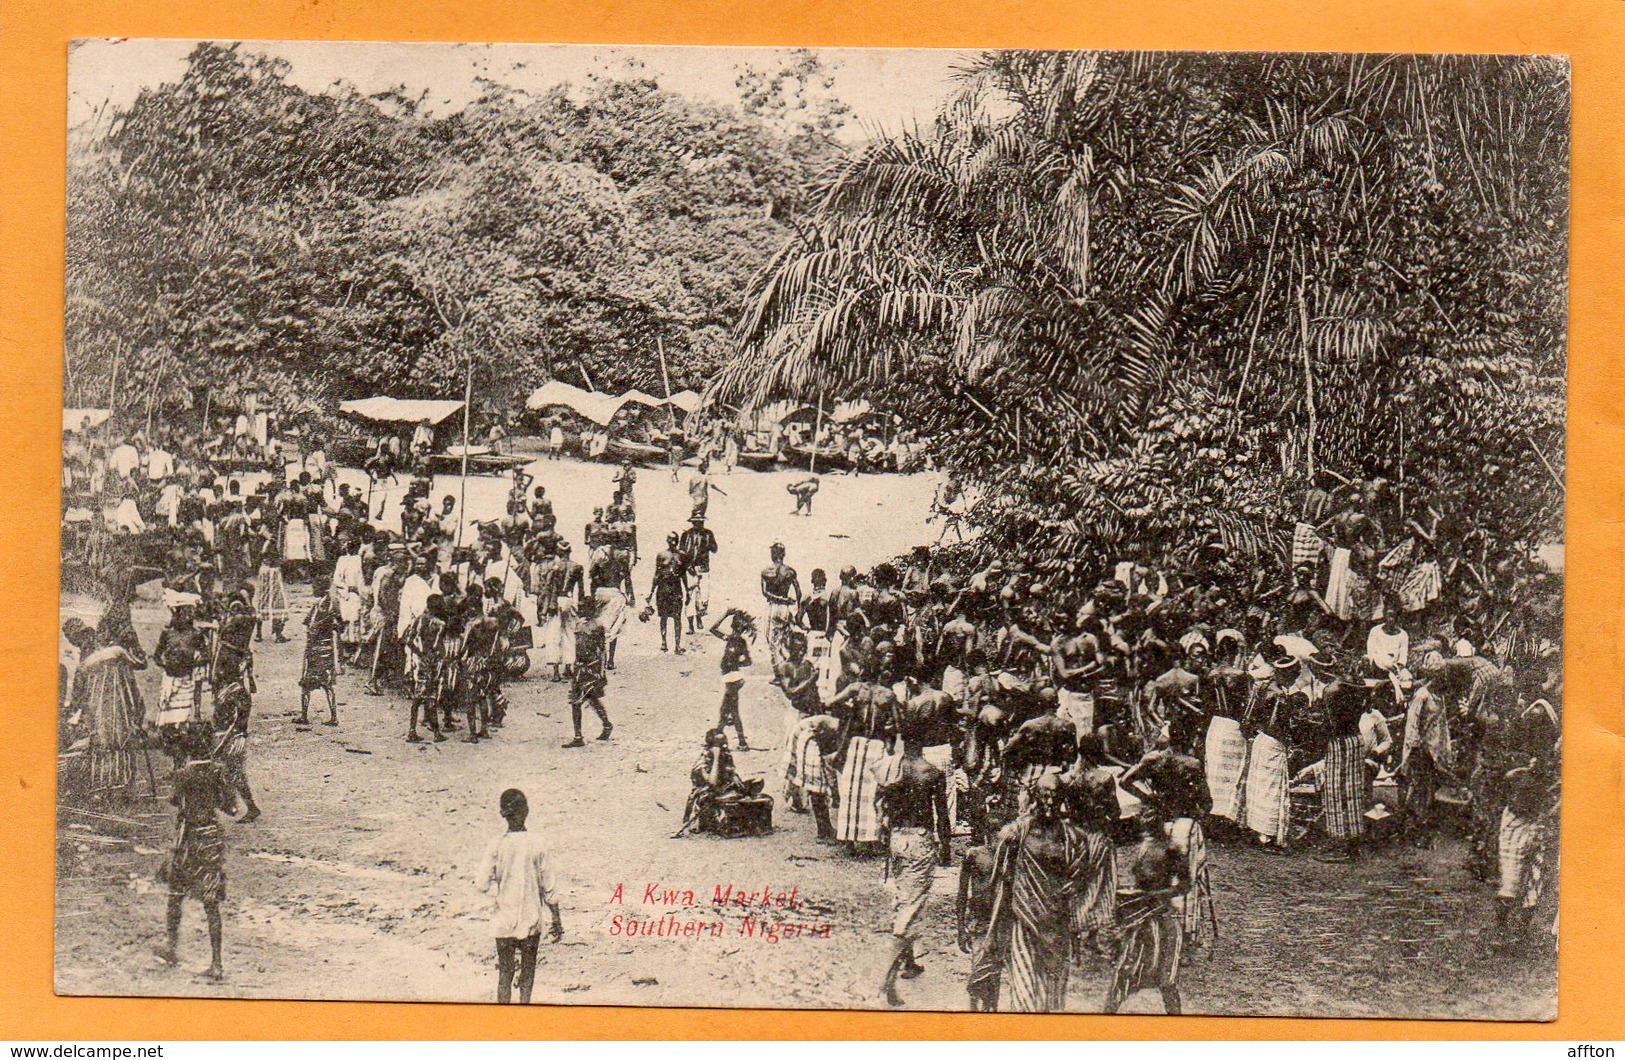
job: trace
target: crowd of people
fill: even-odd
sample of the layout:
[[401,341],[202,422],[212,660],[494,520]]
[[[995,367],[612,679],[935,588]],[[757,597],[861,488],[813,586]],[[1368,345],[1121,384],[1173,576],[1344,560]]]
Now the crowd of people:
[[[1466,832],[1469,870],[1496,887],[1495,947],[1522,946],[1548,876],[1561,744],[1561,582],[1535,562],[1495,571],[1515,607],[1486,630],[1491,587],[1454,554],[1442,520],[1396,527],[1383,521],[1380,481],[1310,497],[1309,516],[1295,529],[1290,586],[1248,577],[1249,597],[1132,559],[1113,564],[1089,590],[1061,591],[1014,560],[955,574],[930,546],[868,572],[812,570],[805,589],[777,543],[761,576],[764,634],[775,682],[788,703],[782,767],[789,807],[813,815],[818,840],[884,853],[895,902],[894,952],[880,991],[897,1005],[896,978],[920,974],[912,947],[935,865],[949,865],[954,833],[970,833],[959,877],[960,946],[972,954],[971,1006],[1045,1012],[1063,1004],[1069,971],[1084,952],[1101,952],[1114,969],[1104,1005],[1110,1012],[1138,988],[1159,987],[1169,1011],[1179,1011],[1178,966],[1185,939],[1216,922],[1205,855],[1208,836],[1281,854],[1310,851],[1326,862],[1354,862],[1375,841],[1433,842],[1447,826]],[[696,769],[695,784],[719,799],[743,782],[732,769]],[[705,742],[713,750],[738,723],[737,697],[726,683],[717,725]],[[755,617],[730,609],[729,650],[755,636]],[[1120,867],[1112,845],[1138,842]]]
[[[628,621],[657,618],[662,653],[721,641],[719,716],[704,738],[683,827],[750,835],[761,819],[763,784],[740,775],[727,744],[750,749],[739,701],[747,674],[765,669],[786,707],[777,774],[789,810],[811,816],[817,840],[884,856],[894,901],[890,956],[879,993],[900,1005],[896,982],[922,973],[914,948],[935,870],[951,863],[961,834],[957,932],[973,966],[966,990],[972,1008],[1047,1011],[1063,1007],[1071,970],[1092,952],[1112,970],[1104,1008],[1151,987],[1177,1012],[1179,964],[1185,942],[1215,918],[1204,851],[1209,838],[1347,862],[1390,833],[1426,843],[1458,815],[1468,838],[1470,868],[1497,885],[1499,944],[1518,945],[1542,893],[1556,803],[1561,724],[1560,583],[1530,566],[1479,572],[1459,560],[1447,520],[1394,519],[1378,481],[1310,497],[1293,537],[1290,584],[1213,585],[1135,557],[1112,565],[1086,590],[1053,585],[1015,559],[959,568],[964,550],[921,546],[894,562],[802,578],[776,543],[760,576],[760,615],[736,602],[712,614],[710,567],[719,547],[706,513],[717,487],[705,458],[689,477],[690,520],[653,557],[640,611],[636,467],[622,464],[608,499],[584,528],[585,564],[572,556],[544,487],[517,470],[502,517],[471,524],[456,496],[435,498],[423,463],[409,469],[397,525],[385,526],[382,497],[339,482],[318,438],[289,444],[226,417],[210,433],[71,431],[64,434],[63,564],[83,570],[110,602],[99,622],[68,621],[61,745],[89,793],[156,792],[150,750],[172,756],[179,832],[169,865],[171,961],[184,896],[204,901],[219,973],[219,906],[226,884],[217,809],[259,817],[246,766],[256,642],[285,640],[294,620],[304,629],[298,726],[310,725],[313,696],[340,725],[334,679],[344,666],[364,675],[367,692],[402,700],[403,739],[484,741],[500,733],[508,706],[504,686],[537,662],[568,687],[573,727],[564,748],[582,748],[588,712],[611,740],[607,687]],[[130,622],[135,585],[162,576],[169,621],[148,653]],[[153,664],[162,674],[157,704],[146,709],[134,673]],[[527,995],[535,946],[503,957]],[[310,604],[295,614],[288,583],[308,585]],[[1495,614],[1506,599],[1520,602],[1516,622]]]

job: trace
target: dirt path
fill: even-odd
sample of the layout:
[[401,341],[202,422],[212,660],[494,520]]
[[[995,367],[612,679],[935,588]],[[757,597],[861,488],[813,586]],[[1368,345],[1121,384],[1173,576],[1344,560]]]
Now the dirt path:
[[[494,977],[483,899],[472,880],[482,849],[503,828],[494,808],[501,789],[516,785],[530,794],[533,826],[548,835],[560,869],[567,939],[542,950],[535,1000],[553,1003],[813,1007],[871,1005],[888,910],[878,863],[814,843],[810,818],[780,811],[775,835],[757,840],[668,839],[679,821],[699,736],[716,717],[717,650],[709,645],[681,658],[659,652],[655,626],[631,623],[607,699],[617,727],[613,741],[566,752],[569,718],[564,686],[533,676],[510,688],[511,720],[487,745],[404,743],[404,705],[362,695],[357,675],[340,677],[341,728],[295,731],[300,642],[262,645],[249,773],[266,816],[229,829],[226,984],[206,984],[191,972],[208,962],[200,908],[187,905],[180,970],[163,969],[149,955],[162,933],[164,890],[154,880],[170,835],[169,816],[151,802],[106,811],[122,821],[64,811],[58,852],[57,989],[63,993],[445,1000],[489,1000]],[[1243,846],[1214,849],[1223,936],[1212,956],[1194,955],[1183,973],[1187,1012],[1550,1017],[1555,1002],[1555,962],[1548,948],[1527,961],[1486,956],[1480,944],[1490,900],[1459,873],[1459,850],[1386,852],[1352,869],[1301,858],[1272,858]],[[935,483],[924,475],[826,479],[813,519],[791,518],[782,474],[725,477],[710,511],[720,542],[713,603],[760,607],[753,583],[772,539],[783,538],[804,578],[813,566],[870,565],[936,533],[922,521]],[[952,948],[952,872],[939,877],[922,947],[928,974],[901,987],[911,1008],[963,1009],[967,960]],[[609,489],[609,468],[563,463],[540,465],[566,533],[574,537]],[[687,496],[661,472],[643,471],[637,491],[643,556],[686,515]],[[747,684],[742,711],[753,740],[774,747],[782,730],[783,700],[759,678]],[[713,906],[717,886],[740,892],[796,892],[794,910]],[[1098,1010],[1107,972],[1089,965],[1076,974],[1069,1008]],[[741,754],[743,773],[774,774],[777,751]],[[626,917],[666,926],[666,937],[625,936]],[[163,610],[146,605],[135,616],[149,646]],[[482,483],[469,508],[500,503],[502,490]],[[1140,995],[1130,1010],[1160,1011],[1155,995]],[[689,921],[704,925],[702,937],[669,933]],[[790,925],[829,926],[792,939]],[[639,594],[646,592],[647,562],[637,569]]]

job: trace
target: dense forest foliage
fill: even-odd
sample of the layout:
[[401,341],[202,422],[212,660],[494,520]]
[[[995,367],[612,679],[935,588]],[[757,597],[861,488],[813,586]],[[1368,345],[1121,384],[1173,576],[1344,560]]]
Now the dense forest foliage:
[[1562,60],[1516,57],[989,52],[971,60],[933,125],[842,148],[835,138],[846,114],[815,54],[788,52],[782,69],[739,71],[736,106],[694,102],[627,71],[532,94],[491,82],[460,112],[430,115],[406,89],[366,97],[340,84],[316,94],[291,83],[286,64],[236,47],[202,45],[180,77],[74,134],[70,162],[65,398],[72,405],[222,401],[246,384],[269,390],[282,409],[368,394],[451,396],[472,361],[486,406],[511,410],[541,380],[660,392],[663,349],[672,383],[739,406],[775,399],[866,396],[922,434],[941,463],[978,486],[981,548],[1022,554],[1063,581],[1138,546],[1208,577],[1244,579],[1280,562],[1309,489],[1372,479],[1490,586],[1507,559],[1562,536],[1569,72]]
[[874,141],[837,165],[821,186],[821,209],[764,273],[741,329],[742,353],[717,379],[714,392],[731,399],[860,390],[913,418],[951,468],[984,488],[977,517],[991,549],[1021,554],[1058,577],[1086,577],[1106,559],[1142,545],[1184,569],[1245,578],[1287,559],[1286,541],[1310,488],[1376,478],[1426,526],[1440,515],[1441,543],[1490,583],[1498,562],[1562,535],[1569,72],[1560,59],[1497,57],[990,52],[970,67],[933,128]]
[[70,150],[65,388],[68,405],[192,404],[206,389],[220,403],[247,384],[264,388],[284,410],[382,391],[399,397],[460,394],[465,364],[474,359],[484,400],[503,409],[544,379],[661,392],[659,348],[668,355],[672,388],[700,386],[730,352],[730,335],[752,281],[786,237],[818,169],[830,161],[844,109],[828,95],[828,75],[809,52],[788,52],[783,69],[739,71],[737,107],[722,107],[682,98],[633,69],[533,94],[485,81],[478,99],[454,114],[430,115],[405,88],[367,97],[341,84],[315,94],[290,82],[288,64],[238,47],[204,44],[194,50],[179,81],[143,91],[133,104],[75,132]]

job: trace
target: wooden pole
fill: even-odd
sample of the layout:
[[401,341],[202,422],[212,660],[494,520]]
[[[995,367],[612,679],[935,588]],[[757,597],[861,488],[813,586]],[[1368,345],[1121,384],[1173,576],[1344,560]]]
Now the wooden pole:
[[1310,344],[1309,319],[1304,284],[1300,279],[1298,294],[1298,303],[1300,319],[1300,334],[1302,347],[1306,401],[1308,416],[1308,428],[1306,442],[1306,464],[1308,481],[1313,484],[1315,477],[1315,456],[1316,414]]
[[815,429],[810,449],[811,453],[809,464],[809,474],[816,474],[816,459],[819,447],[819,437],[821,430],[825,397],[825,391],[821,388],[818,400],[817,413],[815,419]]
[[454,543],[454,548],[460,547],[464,524],[467,520],[466,503],[466,493],[468,470],[473,369],[473,355],[471,351],[467,361],[463,423],[459,512],[459,516]]
[[149,391],[147,403],[145,422],[145,433],[150,443],[152,430],[152,422],[154,410],[154,403],[158,389],[167,372],[167,361],[160,355],[158,381],[153,384]]
[[116,415],[117,409],[117,381],[122,342],[115,339],[111,373],[109,400],[108,405],[110,412],[110,419]]
[[666,358],[664,352],[662,339],[657,335],[657,349],[659,356],[663,384],[671,429],[676,430],[675,410],[671,403],[671,392]]

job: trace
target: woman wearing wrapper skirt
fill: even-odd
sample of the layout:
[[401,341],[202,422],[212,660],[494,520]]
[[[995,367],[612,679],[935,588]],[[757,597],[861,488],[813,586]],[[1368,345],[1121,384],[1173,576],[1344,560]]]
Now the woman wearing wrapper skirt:
[[162,876],[169,888],[166,916],[166,944],[155,952],[161,961],[172,966],[178,963],[178,943],[184,900],[189,896],[203,903],[209,931],[212,961],[203,975],[214,980],[223,979],[221,903],[226,897],[223,833],[216,812],[235,813],[236,801],[220,767],[209,758],[211,729],[205,724],[190,727],[182,741],[185,763],[176,770],[171,801],[177,808],[177,835]]
[[1355,683],[1337,683],[1327,687],[1325,700],[1330,718],[1330,731],[1325,753],[1321,791],[1323,827],[1331,849],[1319,858],[1324,861],[1345,862],[1357,860],[1359,843],[1365,824],[1366,781],[1363,749],[1360,738],[1360,721],[1369,695],[1363,686]]
[[1103,1012],[1115,1014],[1128,997],[1142,989],[1159,989],[1167,1014],[1176,1015],[1183,1011],[1177,982],[1184,942],[1184,925],[1173,903],[1174,898],[1190,891],[1189,860],[1172,845],[1155,813],[1147,812],[1140,817],[1144,838],[1134,854],[1129,868],[1133,888],[1118,895],[1118,926],[1122,936],[1119,954]]

